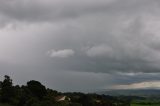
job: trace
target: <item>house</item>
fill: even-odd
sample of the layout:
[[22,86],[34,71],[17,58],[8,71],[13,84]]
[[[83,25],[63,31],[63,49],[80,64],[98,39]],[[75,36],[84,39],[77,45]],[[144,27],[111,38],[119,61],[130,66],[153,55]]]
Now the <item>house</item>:
[[66,96],[62,96],[64,95],[55,97],[55,100],[58,101],[58,102],[67,100],[70,101],[70,98]]

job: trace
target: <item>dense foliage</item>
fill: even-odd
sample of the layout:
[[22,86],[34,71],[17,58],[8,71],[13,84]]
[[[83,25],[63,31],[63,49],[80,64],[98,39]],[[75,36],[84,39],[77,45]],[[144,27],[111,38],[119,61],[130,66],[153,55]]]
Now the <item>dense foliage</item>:
[[[64,93],[58,92],[54,90],[47,88],[39,82],[37,81],[32,80],[26,83],[28,84],[20,86],[18,85],[14,86],[9,76],[5,76],[3,81],[0,82],[0,101],[2,104],[14,106],[130,106],[130,99],[123,97],[115,97],[103,95],[93,94],[75,93]],[[58,100],[58,96],[59,98],[61,96],[65,96],[65,99],[63,100]]]

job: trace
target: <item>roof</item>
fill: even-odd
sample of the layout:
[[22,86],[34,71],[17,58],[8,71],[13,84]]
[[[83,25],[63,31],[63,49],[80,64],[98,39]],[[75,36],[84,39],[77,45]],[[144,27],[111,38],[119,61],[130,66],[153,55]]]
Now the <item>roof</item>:
[[65,100],[66,96],[58,96],[56,97],[55,98],[56,101],[61,101]]

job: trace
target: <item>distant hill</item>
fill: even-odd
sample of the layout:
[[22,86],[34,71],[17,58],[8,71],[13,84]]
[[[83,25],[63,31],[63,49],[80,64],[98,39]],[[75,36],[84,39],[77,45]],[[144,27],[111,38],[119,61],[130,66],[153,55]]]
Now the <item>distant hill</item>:
[[122,90],[122,89],[118,90],[109,90],[97,92],[99,94],[109,95],[114,96],[122,96],[120,95],[127,96],[134,96],[149,97],[153,96],[158,97],[156,96],[160,97],[160,89],[131,89],[133,90],[129,89],[125,90],[127,89],[123,90],[125,89]]

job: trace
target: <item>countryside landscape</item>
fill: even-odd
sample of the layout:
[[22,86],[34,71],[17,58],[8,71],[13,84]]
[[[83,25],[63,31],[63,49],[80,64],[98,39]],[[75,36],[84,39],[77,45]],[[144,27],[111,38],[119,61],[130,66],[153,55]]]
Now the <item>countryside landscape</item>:
[[[90,93],[70,92],[58,92],[58,91],[47,88],[38,81],[32,80],[27,82],[27,84],[22,86],[16,85],[14,86],[10,77],[11,76],[4,75],[4,80],[0,82],[0,106],[49,106],[159,106],[160,104],[160,90],[122,90],[124,91],[116,90],[112,91],[100,92],[103,94],[94,93]],[[143,92],[141,93],[136,93],[134,92]],[[119,91],[122,94],[118,94]]]
[[160,0],[0,0],[0,106],[160,106]]

